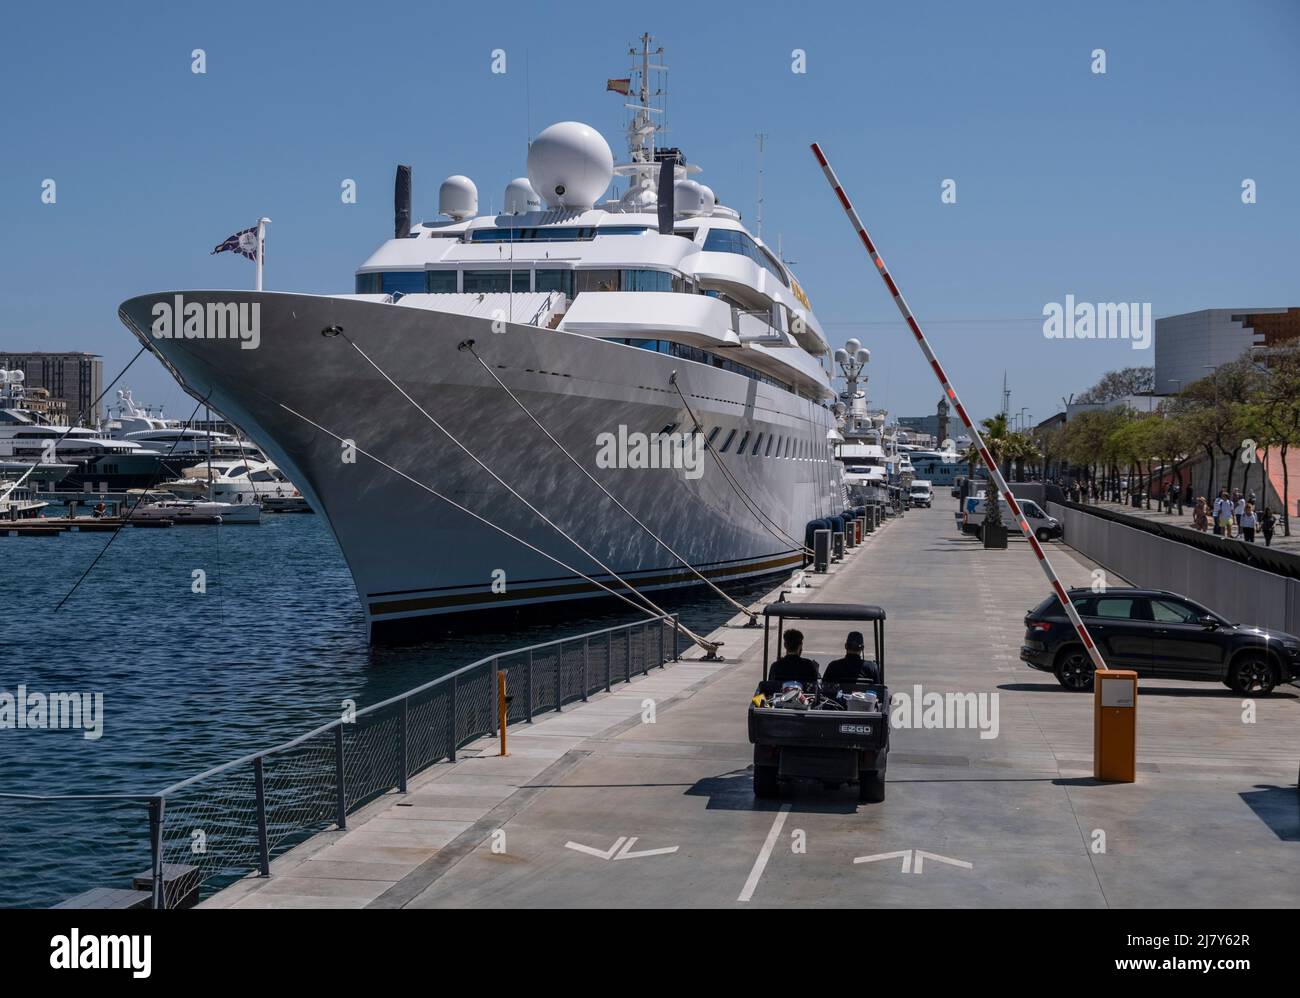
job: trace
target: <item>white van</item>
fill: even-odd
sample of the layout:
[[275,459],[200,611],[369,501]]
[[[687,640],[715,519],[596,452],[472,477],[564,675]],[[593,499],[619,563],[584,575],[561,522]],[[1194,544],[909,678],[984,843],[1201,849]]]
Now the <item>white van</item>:
[[[1045,541],[1063,536],[1063,528],[1059,521],[1050,516],[1032,500],[1017,497],[1017,502],[1039,541]],[[982,491],[978,496],[965,498],[958,520],[959,529],[966,534],[978,533],[986,515],[986,499]],[[1014,521],[1005,499],[998,498],[1002,521],[1010,534],[1018,534],[1019,530]]]
[[914,480],[911,484],[909,489],[908,498],[911,506],[917,507],[922,506],[930,508],[932,504],[933,496],[930,480]]

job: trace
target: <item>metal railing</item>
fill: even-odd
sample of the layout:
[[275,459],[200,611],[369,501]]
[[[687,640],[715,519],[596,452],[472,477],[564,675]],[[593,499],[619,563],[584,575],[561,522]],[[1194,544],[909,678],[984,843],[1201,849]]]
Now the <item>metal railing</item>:
[[498,736],[498,674],[505,674],[508,692],[507,724],[530,723],[536,714],[553,711],[680,658],[678,615],[667,615],[503,652],[477,661],[413,689],[320,726],[289,741],[218,766],[150,794],[96,794],[68,795],[0,794],[0,802],[92,802],[148,806],[148,850],[153,908],[168,908],[191,902],[200,892],[218,889],[255,871],[267,877],[272,859],[319,831],[332,827],[347,829],[347,815],[389,791],[406,792],[409,778],[443,759],[455,763],[460,747],[483,736]]

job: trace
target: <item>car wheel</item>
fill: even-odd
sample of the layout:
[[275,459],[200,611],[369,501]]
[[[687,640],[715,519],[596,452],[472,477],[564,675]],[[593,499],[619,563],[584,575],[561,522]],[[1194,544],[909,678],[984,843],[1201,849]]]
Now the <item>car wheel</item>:
[[885,770],[864,770],[859,772],[859,803],[880,803],[885,799]]
[[1051,536],[1050,531],[1045,528],[1039,528],[1036,532],[1037,539],[1041,542],[1049,541]]
[[753,782],[755,796],[759,798],[776,798],[779,794],[777,767],[769,765],[754,765]]
[[1276,684],[1275,670],[1266,657],[1259,654],[1248,654],[1237,661],[1231,668],[1229,686],[1237,693],[1252,693],[1269,694]]
[[1079,646],[1068,650],[1060,656],[1053,672],[1061,685],[1068,690],[1080,692],[1090,691],[1093,687],[1095,667],[1085,650]]

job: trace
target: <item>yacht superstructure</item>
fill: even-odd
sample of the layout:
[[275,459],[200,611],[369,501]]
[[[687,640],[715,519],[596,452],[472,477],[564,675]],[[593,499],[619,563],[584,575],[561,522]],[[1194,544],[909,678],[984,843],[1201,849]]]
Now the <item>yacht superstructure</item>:
[[[124,301],[119,316],[197,398],[201,396],[257,439],[330,524],[350,567],[372,631],[396,621],[606,595],[595,582],[645,591],[675,586],[782,571],[800,563],[805,523],[843,508],[842,481],[830,449],[835,434],[828,342],[791,270],[699,182],[680,151],[654,145],[660,122],[649,86],[649,37],[630,85],[629,158],[616,167],[605,139],[590,126],[567,121],[541,131],[528,150],[528,176],[509,181],[502,215],[479,216],[476,187],[462,175],[448,178],[439,194],[443,221],[411,225],[399,191],[395,234],[357,269],[355,293],[323,296],[276,292],[167,291]],[[236,305],[259,317],[257,346],[233,336],[173,336],[159,320],[176,302],[202,317]],[[647,462],[622,448],[685,439],[700,441],[699,463]],[[603,198],[614,176],[627,178],[625,194]],[[619,500],[614,503],[574,462]]]

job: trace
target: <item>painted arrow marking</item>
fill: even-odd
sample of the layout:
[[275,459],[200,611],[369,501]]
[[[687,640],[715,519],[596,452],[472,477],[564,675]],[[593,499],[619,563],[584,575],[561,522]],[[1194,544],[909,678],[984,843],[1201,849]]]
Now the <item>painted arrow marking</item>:
[[650,856],[671,854],[678,851],[679,846],[636,851],[632,851],[632,847],[638,839],[637,837],[619,837],[608,850],[601,850],[582,844],[571,841],[566,842],[566,847],[604,860],[619,860],[641,858]]
[[854,864],[868,863],[901,857],[903,861],[901,871],[908,874],[911,870],[913,850],[905,850],[854,858]]
[[862,864],[898,858],[902,859],[901,872],[905,874],[909,873],[922,874],[924,860],[928,858],[935,861],[965,869],[973,869],[972,863],[920,850],[909,849],[854,858],[854,864]]

